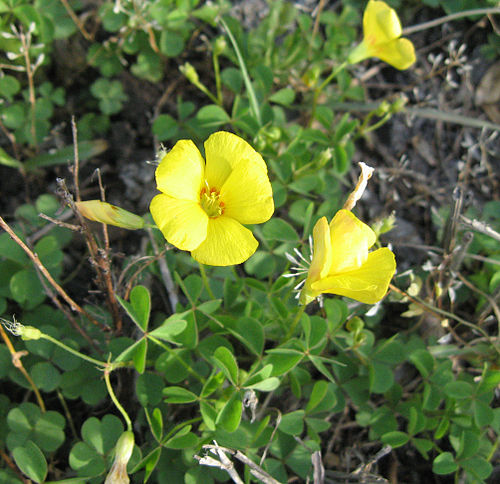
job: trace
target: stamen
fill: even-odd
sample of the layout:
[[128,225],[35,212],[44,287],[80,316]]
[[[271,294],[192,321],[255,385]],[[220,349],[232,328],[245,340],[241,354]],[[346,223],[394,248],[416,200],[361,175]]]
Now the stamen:
[[298,265],[299,265],[299,263],[297,259],[287,252],[285,252],[285,255],[288,260],[292,263]]
[[299,257],[301,259],[307,264],[309,264],[309,261],[307,261],[300,251],[296,248],[294,248],[294,251]]
[[216,218],[220,216],[224,213],[224,203],[219,200],[220,194],[216,188],[210,188],[207,181],[205,179],[205,186],[200,191],[200,204],[202,208],[210,218]]

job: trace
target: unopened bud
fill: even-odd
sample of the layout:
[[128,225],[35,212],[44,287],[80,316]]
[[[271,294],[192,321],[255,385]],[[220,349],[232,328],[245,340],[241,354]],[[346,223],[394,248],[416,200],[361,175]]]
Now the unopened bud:
[[186,62],[185,64],[179,67],[179,69],[184,76],[192,83],[196,85],[200,84],[199,83],[199,78],[198,74],[196,70],[190,63]]
[[127,473],[127,465],[133,452],[134,444],[134,434],[130,431],[123,432],[118,441],[115,448],[115,458],[110,471],[107,476],[104,484],[129,484],[130,480]]
[[31,340],[37,340],[41,338],[42,334],[42,333],[39,329],[32,326],[28,326],[20,325],[21,326],[19,330],[20,335],[22,339],[26,341]]
[[20,336],[23,340],[39,340],[42,336],[42,332],[38,329],[32,326],[26,326],[20,323],[13,317],[13,321],[8,320],[1,318],[0,319],[1,322],[6,329],[15,336],[18,337]]
[[268,139],[272,141],[278,141],[281,137],[282,133],[280,128],[276,126],[267,126],[269,127],[262,128],[260,132],[262,134]]
[[309,68],[303,76],[302,75],[302,80],[307,87],[312,88],[317,85],[321,72],[321,67],[318,65],[313,65],[310,69]]
[[408,100],[406,96],[401,96],[395,101],[391,104],[390,111],[392,113],[397,113],[403,110]]
[[214,43],[213,50],[214,55],[218,56],[220,55],[226,50],[227,46],[227,42],[225,38],[221,36],[219,36],[215,41]]
[[318,167],[322,167],[324,166],[332,159],[333,155],[333,151],[331,148],[327,148],[319,153],[319,156],[317,161],[317,165]]
[[387,113],[390,112],[391,108],[391,105],[386,101],[382,101],[382,102],[377,108],[375,112],[376,115],[378,116],[382,116]]
[[132,230],[140,229],[144,227],[144,220],[139,216],[121,208],[99,200],[91,200],[87,201],[77,202],[75,204],[81,214],[88,219],[106,224],[120,227]]

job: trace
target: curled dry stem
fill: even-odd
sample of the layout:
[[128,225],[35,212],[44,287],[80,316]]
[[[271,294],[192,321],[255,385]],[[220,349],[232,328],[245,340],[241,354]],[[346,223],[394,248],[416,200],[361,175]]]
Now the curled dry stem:
[[209,444],[203,445],[203,449],[208,451],[217,456],[219,460],[209,456],[200,457],[196,455],[193,457],[202,465],[217,467],[227,472],[235,483],[244,484],[234,468],[234,464],[233,463],[226,454],[232,456],[249,467],[251,474],[265,484],[278,484],[280,483],[276,480],[258,465],[241,452],[238,450],[234,450],[219,446],[215,440],[213,445]]

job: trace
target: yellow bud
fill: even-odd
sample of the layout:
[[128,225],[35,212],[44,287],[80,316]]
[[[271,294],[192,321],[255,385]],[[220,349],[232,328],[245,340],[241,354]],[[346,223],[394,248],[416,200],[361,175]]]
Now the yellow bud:
[[125,210],[121,208],[99,200],[90,200],[88,201],[76,202],[75,204],[81,214],[88,219],[106,224],[128,229],[133,230],[144,228],[144,220],[139,216]]
[[134,444],[134,434],[130,431],[123,432],[118,441],[115,448],[115,459],[110,471],[107,476],[104,484],[129,484],[130,480],[127,473],[127,465],[133,452]]
[[38,329],[32,326],[28,326],[20,325],[19,332],[22,339],[27,341],[28,340],[37,340],[41,338],[42,334],[42,332]]

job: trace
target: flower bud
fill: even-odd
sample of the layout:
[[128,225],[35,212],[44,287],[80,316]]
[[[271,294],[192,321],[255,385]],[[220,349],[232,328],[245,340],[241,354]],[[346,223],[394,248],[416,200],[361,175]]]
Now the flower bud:
[[332,158],[333,156],[333,152],[332,148],[328,148],[326,149],[321,151],[319,154],[317,161],[317,165],[318,167],[322,167],[326,165]]
[[213,50],[214,55],[218,56],[222,54],[226,49],[227,47],[227,43],[225,38],[221,36],[216,39],[214,43]]
[[87,201],[77,202],[75,204],[81,214],[88,219],[106,224],[120,227],[132,230],[140,229],[144,227],[144,220],[139,216],[121,208],[99,200],[91,200]]
[[130,480],[127,473],[127,465],[133,452],[134,444],[134,434],[130,431],[123,432],[118,441],[115,448],[115,458],[110,471],[107,476],[104,484],[129,484]]
[[319,78],[321,74],[321,68],[318,64],[314,65],[306,71],[306,73],[302,76],[302,80],[307,87],[312,88],[318,83]]
[[392,113],[397,113],[403,110],[408,100],[406,96],[401,96],[395,101],[391,104],[390,111]]
[[28,326],[20,325],[19,332],[22,339],[26,341],[31,340],[37,340],[41,338],[42,334],[42,333],[39,329],[32,326]]
[[192,83],[196,85],[200,84],[199,83],[199,78],[198,74],[196,70],[190,63],[186,62],[185,64],[179,67],[179,69],[184,76]]
[[378,116],[382,116],[389,112],[391,108],[391,105],[385,100],[381,102],[381,103],[377,108],[375,112],[376,115]]

